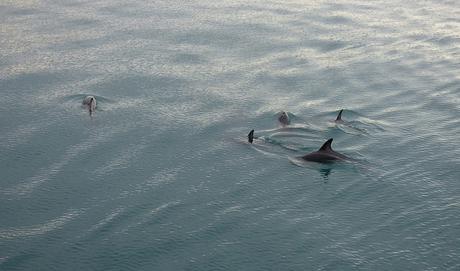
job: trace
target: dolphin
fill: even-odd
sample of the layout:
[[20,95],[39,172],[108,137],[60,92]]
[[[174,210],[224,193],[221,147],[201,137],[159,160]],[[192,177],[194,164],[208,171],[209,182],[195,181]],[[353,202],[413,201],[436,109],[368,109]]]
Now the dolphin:
[[248,142],[252,144],[253,143],[254,135],[254,129],[250,131],[248,135]]
[[335,122],[343,122],[342,117],[341,119],[342,115],[343,109],[341,109],[338,114],[337,118],[336,118]]
[[90,115],[91,114],[95,111],[96,107],[96,100],[94,96],[88,95],[90,96],[86,96],[83,101],[83,105],[86,105],[88,107],[89,111]]
[[305,155],[301,157],[303,160],[322,163],[331,163],[335,161],[351,160],[350,159],[350,158],[344,155],[334,151],[331,147],[331,144],[333,140],[331,137],[330,139],[325,142],[319,150]]
[[278,118],[278,121],[284,126],[288,125],[290,124],[290,120],[288,114],[285,112],[283,110]]

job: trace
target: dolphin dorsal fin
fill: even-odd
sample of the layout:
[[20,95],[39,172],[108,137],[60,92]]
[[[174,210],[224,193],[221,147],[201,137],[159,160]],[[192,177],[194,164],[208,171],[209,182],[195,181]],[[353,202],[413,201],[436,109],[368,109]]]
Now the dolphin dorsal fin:
[[333,140],[333,138],[331,138],[325,142],[319,150],[320,151],[325,151],[332,150],[331,144]]
[[341,116],[342,116],[343,109],[342,108],[338,114],[337,119],[336,117],[336,121],[341,121],[342,120]]
[[253,143],[254,135],[254,130],[251,130],[248,135],[248,142],[252,144]]

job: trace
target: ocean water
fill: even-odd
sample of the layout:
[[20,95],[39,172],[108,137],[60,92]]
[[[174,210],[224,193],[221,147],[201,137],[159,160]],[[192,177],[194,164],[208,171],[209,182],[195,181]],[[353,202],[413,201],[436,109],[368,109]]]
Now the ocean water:
[[[359,1],[355,0],[225,1],[92,1],[2,0],[0,6],[0,270],[460,270],[460,3],[456,1]],[[333,138],[333,148],[354,160],[327,164],[301,162],[297,157],[318,149],[329,138]],[[98,108],[91,116],[81,103],[85,95],[95,95]],[[281,111],[288,112],[292,124],[282,128],[277,119]],[[246,135],[255,128],[256,141],[248,145]],[[344,108],[342,124],[333,122],[339,110]]]

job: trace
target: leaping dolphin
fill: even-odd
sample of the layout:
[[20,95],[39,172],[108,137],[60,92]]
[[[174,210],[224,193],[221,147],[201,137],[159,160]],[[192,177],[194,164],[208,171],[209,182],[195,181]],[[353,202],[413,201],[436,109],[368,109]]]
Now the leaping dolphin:
[[90,95],[91,96],[86,96],[83,101],[83,105],[86,105],[88,108],[90,114],[91,114],[95,111],[96,107],[96,101],[95,97]]
[[344,155],[334,151],[331,147],[331,144],[333,140],[331,137],[330,139],[325,142],[319,150],[305,155],[301,157],[303,159],[307,161],[317,162],[322,163],[330,163],[336,161],[345,160],[349,160],[351,159]]
[[290,120],[288,114],[285,112],[283,110],[278,118],[279,122],[284,126],[288,125],[290,124]]

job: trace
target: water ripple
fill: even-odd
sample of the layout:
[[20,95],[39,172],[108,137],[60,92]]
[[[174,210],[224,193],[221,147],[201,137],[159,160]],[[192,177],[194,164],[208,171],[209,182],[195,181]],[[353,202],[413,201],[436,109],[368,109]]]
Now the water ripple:
[[70,221],[74,219],[78,216],[82,214],[83,210],[73,210],[66,213],[59,218],[53,219],[45,223],[32,226],[13,228],[15,229],[0,229],[0,239],[8,239],[30,237],[46,234],[47,233],[61,228],[65,225]]

